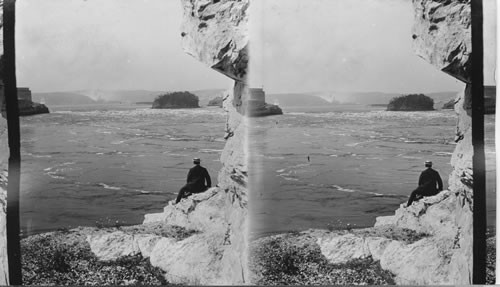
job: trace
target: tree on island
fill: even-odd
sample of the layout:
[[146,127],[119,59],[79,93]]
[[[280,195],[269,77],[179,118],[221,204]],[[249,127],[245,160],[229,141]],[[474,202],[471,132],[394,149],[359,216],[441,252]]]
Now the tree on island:
[[431,98],[422,94],[408,94],[410,95],[405,95],[393,98],[389,103],[387,107],[387,111],[425,111],[434,110],[433,105],[434,107],[434,100]]
[[166,94],[158,96],[154,100],[152,108],[157,109],[164,109],[187,108],[199,108],[199,100],[197,96],[189,92],[185,91],[183,92],[173,92]]

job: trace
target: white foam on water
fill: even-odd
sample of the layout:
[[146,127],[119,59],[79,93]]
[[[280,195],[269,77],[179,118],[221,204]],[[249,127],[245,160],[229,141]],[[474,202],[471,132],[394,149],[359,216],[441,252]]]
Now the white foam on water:
[[277,175],[284,179],[290,181],[299,181],[299,179],[286,176],[288,174],[279,174],[281,175]]
[[267,159],[285,159],[285,157],[275,156],[263,156]]
[[200,152],[205,153],[212,153],[216,152],[219,153],[223,151],[222,149],[201,149]]
[[98,183],[99,186],[101,186],[106,189],[113,190],[121,190],[121,188],[119,187],[112,186],[102,183]]
[[402,158],[409,159],[422,159],[422,157],[410,156],[402,156]]
[[135,191],[140,192],[142,194],[176,194],[172,192],[161,191],[157,191],[153,190],[154,191],[145,190],[135,189]]
[[434,153],[433,154],[433,155],[440,156],[450,156],[454,153],[450,152],[436,152]]
[[173,153],[169,153],[170,156],[182,156],[183,157],[188,155],[185,154],[179,154]]
[[57,176],[57,171],[49,171],[45,173],[47,174],[46,175],[50,176],[51,178],[58,179],[65,179],[65,177],[58,175]]
[[383,194],[374,192],[368,192],[366,193],[371,194],[377,196],[385,196]]
[[361,144],[374,142],[377,140],[371,140],[367,141],[359,142],[347,144],[344,146],[353,147]]
[[55,175],[55,172],[50,172],[46,174],[48,175],[52,178],[57,179],[65,179],[64,177]]
[[26,156],[30,156],[36,158],[52,158],[52,156],[48,155],[37,155],[30,153],[25,153]]
[[281,173],[285,171],[285,169],[280,169],[275,171],[278,173]]
[[119,141],[114,141],[109,144],[118,145],[123,143],[127,140],[121,140]]
[[96,153],[96,155],[103,155],[105,154],[101,152],[97,152],[99,153]]
[[308,163],[300,163],[302,164],[297,164],[297,165],[290,167],[293,168],[297,168],[309,166],[311,165]]
[[347,192],[351,193],[356,192],[356,190],[344,188],[338,185],[332,185],[332,187],[333,187],[339,191]]

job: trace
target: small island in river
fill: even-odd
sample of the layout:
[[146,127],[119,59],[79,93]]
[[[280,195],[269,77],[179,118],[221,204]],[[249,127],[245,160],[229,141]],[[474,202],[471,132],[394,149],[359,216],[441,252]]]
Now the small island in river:
[[155,99],[152,106],[153,109],[168,109],[191,108],[199,108],[199,98],[195,95],[189,92],[185,91],[186,92],[174,92],[158,96]]

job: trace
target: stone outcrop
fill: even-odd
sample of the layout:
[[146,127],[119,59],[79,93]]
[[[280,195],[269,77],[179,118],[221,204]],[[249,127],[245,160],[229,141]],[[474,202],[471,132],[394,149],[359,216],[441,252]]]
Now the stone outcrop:
[[416,54],[442,71],[466,83],[470,82],[470,73],[471,65],[470,56],[472,48],[471,39],[471,14],[470,0],[449,1],[427,0],[413,0],[413,5],[415,13],[413,29],[412,31],[413,45]]
[[450,100],[444,104],[443,103],[442,109],[454,109],[454,107],[456,103],[455,99],[452,99]]
[[[0,116],[0,285],[8,285],[8,264],[7,259],[6,224],[6,209],[7,187],[7,177],[8,163],[9,151],[8,146],[7,123],[6,119]],[[4,99],[3,95],[0,95],[0,105],[3,105]]]
[[275,115],[279,115],[283,114],[283,112],[281,108],[277,105],[271,104],[266,103],[262,105],[254,105],[251,103],[248,105],[247,116],[252,117],[259,117]]
[[184,15],[184,19],[181,30],[182,44],[185,51],[208,66],[220,72],[237,81],[244,82],[247,75],[248,51],[248,16],[247,11],[249,4],[248,0],[239,1],[235,0],[222,0],[218,1],[206,0],[182,0]]
[[[8,142],[7,120],[3,114],[0,117],[0,285],[9,285],[8,268],[7,246],[6,229],[6,214],[7,182],[8,160],[9,155]],[[3,81],[1,74],[3,74],[3,54],[0,54],[0,107],[4,107],[5,103],[5,99]],[[0,9],[0,17],[2,17],[2,24],[3,22],[3,9]],[[0,25],[0,30],[3,30],[3,25]]]
[[270,104],[266,103],[265,98],[265,93],[263,89],[257,88],[249,88],[248,91],[248,95],[246,95],[243,103],[245,115],[251,117],[259,117],[273,115],[279,115],[283,114],[282,109],[278,105]]
[[47,106],[43,104],[25,100],[18,100],[19,106],[19,115],[22,116],[26,116],[40,114],[49,113],[49,110]]
[[208,102],[207,106],[217,106],[222,107],[223,103],[223,98],[222,96],[218,96],[212,99]]
[[[47,106],[41,103],[33,102],[31,92],[29,88],[23,87],[18,87],[17,90],[18,101],[19,115],[22,116],[26,116],[40,114],[49,113],[49,110]],[[0,110],[2,115],[6,117],[6,106],[0,102]],[[2,99],[4,96],[4,92],[3,85],[1,85],[0,92]]]

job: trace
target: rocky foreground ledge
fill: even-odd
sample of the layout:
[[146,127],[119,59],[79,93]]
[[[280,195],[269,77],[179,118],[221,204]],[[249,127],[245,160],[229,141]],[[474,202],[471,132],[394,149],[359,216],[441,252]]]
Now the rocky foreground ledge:
[[[185,199],[175,206],[171,200],[161,213],[145,215],[144,223],[139,225],[108,228],[86,227],[31,236],[22,240],[23,256],[23,276],[27,285],[67,284],[116,285],[145,284],[149,285],[184,284],[195,285],[220,283],[220,275],[225,263],[223,257],[233,236],[221,210],[225,202],[226,193],[217,187]],[[420,200],[407,209],[403,203],[393,216],[379,217],[374,227],[361,229],[339,230],[310,230],[283,234],[257,239],[250,244],[250,283],[261,285],[306,284],[372,284],[376,285],[395,284],[407,285],[450,284],[460,279],[461,261],[465,255],[461,247],[467,238],[458,236],[462,231],[455,226],[456,220],[466,220],[453,212],[460,203],[456,194],[450,191],[445,191],[437,195]],[[493,285],[495,278],[495,236],[488,239],[488,283]]]
[[223,283],[220,274],[227,265],[223,256],[233,237],[223,213],[226,194],[224,190],[214,187],[203,193],[194,195],[175,205],[171,200],[162,213],[148,214],[142,225],[107,228],[86,227],[31,236],[22,240],[23,258],[23,276],[27,285],[70,285],[123,285],[138,284],[145,285],[186,284],[191,285]]
[[[444,191],[435,196],[425,198],[408,207],[403,203],[393,216],[378,217],[375,226],[371,228],[346,230],[312,230],[272,236],[259,239],[252,243],[252,255],[251,265],[253,282],[264,285],[297,284],[376,284],[423,285],[452,284],[463,281],[462,277],[467,275],[464,271],[467,258],[473,258],[466,252],[473,252],[461,246],[471,246],[464,240],[473,240],[469,237],[460,234],[472,231],[463,229],[462,222],[470,220],[471,212],[460,210],[469,206],[460,201],[464,199],[455,192]],[[488,239],[488,284],[494,284],[495,260],[495,236]]]

